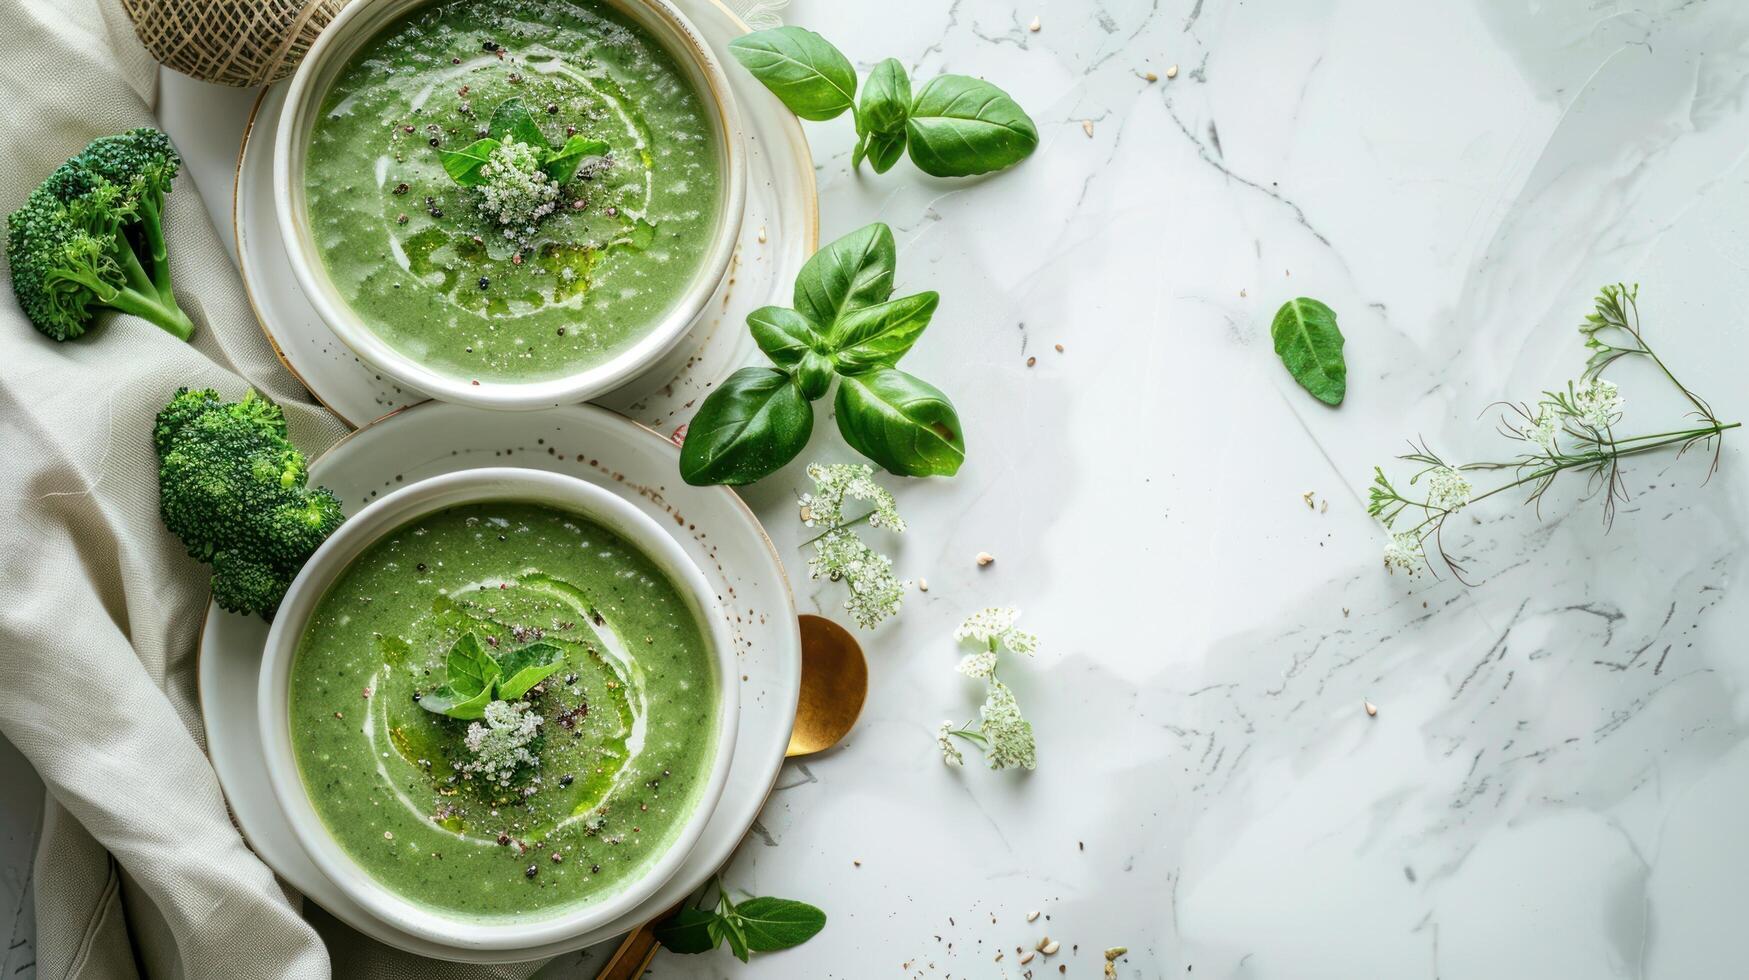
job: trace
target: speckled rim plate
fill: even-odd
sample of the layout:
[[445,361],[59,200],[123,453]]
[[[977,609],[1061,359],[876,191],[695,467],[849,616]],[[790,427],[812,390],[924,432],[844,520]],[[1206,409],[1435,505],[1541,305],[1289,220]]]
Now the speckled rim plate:
[[439,474],[479,466],[522,466],[569,474],[617,493],[657,520],[677,540],[717,589],[735,641],[741,676],[742,712],[728,785],[700,840],[675,876],[652,897],[618,921],[563,941],[514,952],[463,950],[439,945],[400,932],[363,911],[320,873],[299,845],[267,782],[256,716],[257,679],[268,624],[210,608],[203,627],[198,670],[199,695],[210,755],[238,825],[252,848],[294,888],[347,924],[372,938],[424,956],[478,962],[516,961],[553,956],[612,939],[683,900],[726,862],[760,810],[780,770],[796,710],[802,662],[796,609],[781,558],[750,509],[729,489],[689,487],[678,479],[678,448],[662,435],[610,411],[592,406],[569,406],[528,413],[506,413],[426,401],[352,433],[311,465],[311,479],[336,491],[349,514],[394,487]]
[[[727,44],[750,29],[717,0],[672,0],[726,65],[732,92],[741,111],[747,161],[746,200],[740,238],[723,285],[674,351],[620,388],[595,401],[660,431],[672,432],[714,384],[747,361],[756,348],[742,324],[748,312],[775,301],[786,304],[797,271],[819,245],[818,205],[813,160],[799,121],[771,93],[727,57]],[[240,149],[233,198],[234,231],[245,288],[263,331],[282,363],[323,404],[353,427],[428,398],[426,394],[404,388],[365,365],[328,329],[295,282],[279,231],[272,198],[272,138],[288,87],[283,83],[264,89],[251,112]]]

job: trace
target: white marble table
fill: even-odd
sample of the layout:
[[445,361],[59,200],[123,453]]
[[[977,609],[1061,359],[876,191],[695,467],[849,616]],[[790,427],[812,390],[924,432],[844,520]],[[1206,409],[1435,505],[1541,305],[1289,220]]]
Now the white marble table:
[[[1631,498],[1606,534],[1597,504],[1558,484],[1538,516],[1508,500],[1478,507],[1450,530],[1482,584],[1386,576],[1364,500],[1372,466],[1421,435],[1463,460],[1501,447],[1481,408],[1565,382],[1583,361],[1574,327],[1600,283],[1641,281],[1650,336],[1727,420],[1749,415],[1741,377],[1749,354],[1749,5],[1675,0],[1143,0],[868,4],[797,0],[784,17],[832,36],[864,67],[893,54],[917,71],[982,74],[1009,88],[1040,124],[1041,149],[1017,171],[969,185],[849,170],[850,122],[811,125],[827,238],[879,218],[899,234],[901,290],[940,289],[941,312],[907,365],[951,393],[965,418],[971,455],[957,480],[904,484],[901,571],[930,582],[898,619],[867,638],[873,689],[862,723],[838,752],[790,767],[727,877],[737,887],[817,902],[832,922],[811,944],[740,967],[725,955],[659,958],[658,976],[879,977],[1099,977],[1102,948],[1128,945],[1122,977],[1706,978],[1742,975],[1749,913],[1749,754],[1744,566],[1746,437],[1732,439],[1710,484],[1700,460],[1646,459],[1629,468]],[[1017,603],[1046,643],[1036,662],[1008,672],[1040,735],[1040,769],[1029,776],[943,767],[930,736],[938,720],[971,716],[978,694],[955,671],[950,629],[972,607]],[[1333,412],[1295,388],[1271,352],[1267,322],[1282,300],[1303,293],[1335,307],[1348,337],[1350,396]],[[170,80],[163,115],[225,226],[232,156],[249,97]],[[787,471],[749,495],[802,577],[797,472]],[[1646,373],[1621,372],[1629,412],[1646,421],[1673,409]],[[0,887],[16,892],[33,802],[6,799],[13,861]],[[1049,933],[1063,952],[1022,968],[1014,951]],[[803,605],[832,614],[838,589],[802,582]],[[828,425],[807,458],[849,458]]]

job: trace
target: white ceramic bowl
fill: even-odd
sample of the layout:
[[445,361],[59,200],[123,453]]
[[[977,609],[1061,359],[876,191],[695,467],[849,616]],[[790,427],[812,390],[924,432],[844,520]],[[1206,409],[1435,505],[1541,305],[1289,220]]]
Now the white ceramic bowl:
[[[350,898],[387,923],[434,943],[471,950],[518,950],[563,941],[611,922],[643,902],[674,874],[702,832],[727,782],[738,724],[739,698],[734,648],[726,618],[701,572],[654,520],[610,492],[573,477],[547,471],[513,468],[482,468],[454,472],[417,482],[384,496],[346,521],[314,554],[290,586],[268,634],[258,687],[258,711],[268,779],[297,839],[319,870]],[[652,862],[645,873],[612,892],[571,908],[564,907],[524,917],[474,918],[443,913],[409,901],[382,885],[344,851],[328,831],[308,795],[292,748],[289,705],[290,674],[297,645],[319,600],[356,557],[383,536],[417,518],[454,506],[493,500],[527,501],[581,514],[627,539],[673,580],[692,611],[711,650],[719,693],[713,764],[693,812],[687,816],[672,846]]]
[[738,110],[723,68],[695,27],[667,0],[600,0],[644,28],[667,51],[712,112],[722,178],[718,219],[697,273],[683,294],[637,343],[600,365],[562,378],[525,382],[478,381],[435,371],[390,345],[362,320],[335,288],[316,249],[308,218],[305,188],[305,161],[321,102],[330,85],[357,51],[396,19],[434,0],[352,0],[318,37],[291,80],[275,136],[273,184],[274,206],[289,262],[300,287],[326,326],[366,364],[412,389],[445,400],[487,408],[531,410],[585,401],[623,384],[673,350],[683,340],[725,282],[741,226],[745,199],[745,154]]

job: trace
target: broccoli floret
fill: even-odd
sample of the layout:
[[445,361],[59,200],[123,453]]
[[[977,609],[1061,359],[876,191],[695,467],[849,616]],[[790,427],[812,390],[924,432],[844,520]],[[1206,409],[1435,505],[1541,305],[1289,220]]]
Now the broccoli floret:
[[213,597],[223,609],[272,617],[289,584],[316,548],[343,520],[339,499],[324,487],[309,487],[306,459],[287,439],[284,416],[276,404],[252,391],[239,402],[226,403],[216,391],[181,389],[157,416],[153,437],[160,462],[160,510],[166,527],[181,539],[191,556],[212,564]]
[[140,128],[119,135],[100,137],[49,175],[8,219],[8,250],[14,290],[27,317],[44,334],[60,342],[82,336],[98,309],[109,308],[140,316],[186,341],[195,327],[174,298],[162,222],[163,200],[180,168],[180,158],[167,137],[156,129]]

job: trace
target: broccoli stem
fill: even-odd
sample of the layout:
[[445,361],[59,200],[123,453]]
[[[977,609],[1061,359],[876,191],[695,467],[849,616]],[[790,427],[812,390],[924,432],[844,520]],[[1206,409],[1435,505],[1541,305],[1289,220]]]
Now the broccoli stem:
[[143,292],[130,287],[118,291],[112,296],[102,298],[105,306],[146,319],[182,340],[188,340],[195,328],[188,316],[174,303],[165,303],[155,291]]
[[180,308],[171,289],[168,262],[157,207],[152,205],[147,211],[145,225],[147,242],[153,253],[154,273],[148,273],[139,260],[125,234],[118,230],[112,248],[130,287],[119,291],[113,296],[105,296],[103,290],[98,290],[100,300],[110,307],[142,317],[183,340],[188,340],[195,329],[191,320]]
[[162,223],[162,195],[147,195],[141,202],[141,207],[145,237],[153,265],[151,276],[163,300],[172,306],[176,305],[172,291],[167,249]]

